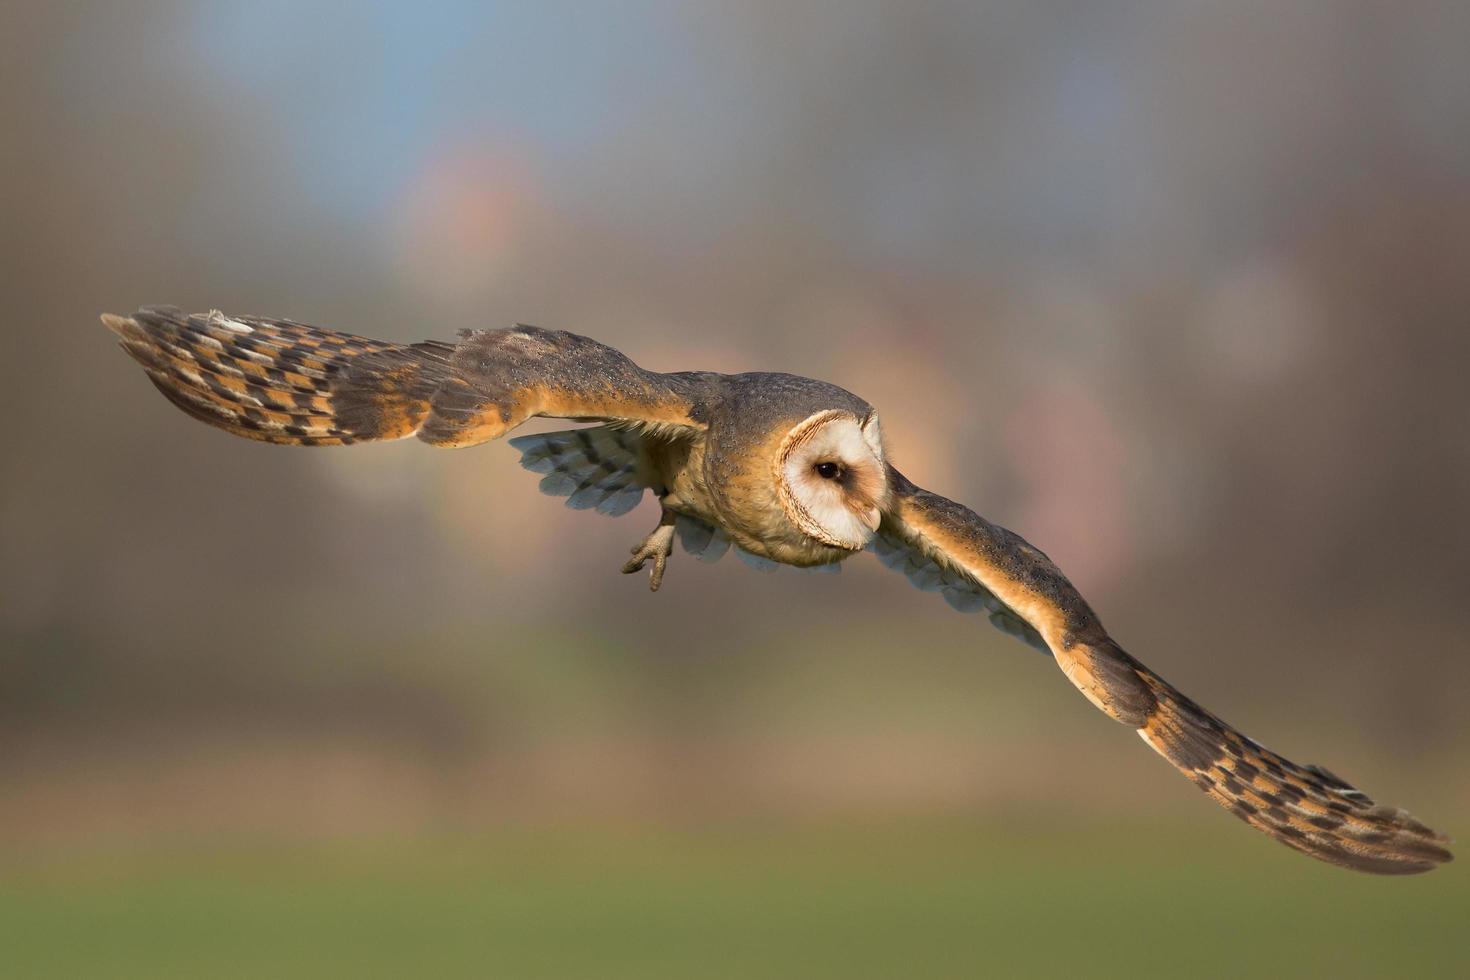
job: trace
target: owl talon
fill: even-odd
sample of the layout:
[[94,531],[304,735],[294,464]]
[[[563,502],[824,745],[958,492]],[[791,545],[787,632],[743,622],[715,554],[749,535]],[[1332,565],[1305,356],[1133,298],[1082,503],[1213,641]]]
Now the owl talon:
[[641,570],[650,559],[654,562],[650,575],[650,590],[655,592],[659,589],[672,549],[675,529],[672,523],[661,523],[648,537],[631,549],[633,557],[622,568],[623,574],[630,574]]

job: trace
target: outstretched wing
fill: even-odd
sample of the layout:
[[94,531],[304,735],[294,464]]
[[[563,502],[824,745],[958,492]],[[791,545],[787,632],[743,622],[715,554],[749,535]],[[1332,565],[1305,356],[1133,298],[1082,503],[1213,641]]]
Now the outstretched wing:
[[127,317],[104,315],[102,320],[165,396],[188,414],[242,437],[281,444],[333,445],[416,436],[434,446],[461,447],[494,440],[534,416],[598,420],[664,437],[703,427],[690,377],[644,371],[614,349],[574,334],[525,326],[467,333],[456,343],[388,344],[284,320],[210,314],[190,316],[170,307],[149,307]]
[[903,569],[918,585],[940,591],[957,608],[986,611],[996,624],[1051,653],[1070,681],[1103,713],[1137,730],[1141,738],[1222,806],[1250,824],[1291,847],[1328,862],[1363,871],[1387,874],[1423,872],[1451,859],[1446,839],[1398,808],[1379,805],[1322,767],[1299,765],[1271,752],[1193,702],[1119,647],[1069,581],[1044,554],[1013,533],[992,524],[962,506],[917,487],[893,470],[894,503],[884,519],[875,548],[889,566]]

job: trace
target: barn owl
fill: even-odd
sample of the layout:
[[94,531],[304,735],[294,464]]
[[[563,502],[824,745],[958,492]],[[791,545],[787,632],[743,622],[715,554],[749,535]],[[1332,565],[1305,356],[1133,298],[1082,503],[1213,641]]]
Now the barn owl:
[[456,343],[387,344],[284,320],[152,308],[101,318],[164,396],[189,415],[239,436],[271,443],[320,446],[416,437],[435,447],[465,447],[497,439],[534,416],[596,423],[587,427],[511,439],[525,467],[542,475],[541,490],[568,498],[569,506],[622,515],[651,490],[662,508],[659,522],[621,569],[631,574],[651,564],[649,587],[658,590],[676,537],[696,556],[711,561],[732,547],[752,564],[831,568],[864,550],[961,611],[984,613],[994,625],[1049,655],[1092,705],[1128,727],[1221,806],[1289,847],[1343,867],[1384,874],[1423,872],[1451,859],[1446,839],[1400,809],[1378,804],[1323,767],[1293,763],[1249,738],[1187,698],[1114,642],[1083,598],[1042,551],[953,501],[918,487],[890,464],[877,412],[863,400],[832,384],[787,374],[656,373],[640,368],[619,352],[580,335],[525,326],[464,333]]

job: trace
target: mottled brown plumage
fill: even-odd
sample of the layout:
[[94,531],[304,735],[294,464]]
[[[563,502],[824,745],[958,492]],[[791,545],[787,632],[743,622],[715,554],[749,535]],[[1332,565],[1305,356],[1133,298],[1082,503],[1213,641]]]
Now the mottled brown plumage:
[[1381,806],[1321,767],[1297,765],[1262,747],[1182,695],[1118,646],[1060,570],[1040,550],[960,505],[915,486],[887,462],[876,413],[866,402],[831,384],[785,374],[652,373],[610,348],[578,335],[529,327],[468,332],[456,343],[385,344],[283,320],[183,313],[162,307],[102,319],[168,400],[196,418],[246,438],[295,445],[333,445],[416,436],[434,446],[461,447],[496,439],[533,416],[600,422],[599,426],[511,439],[526,468],[543,474],[542,489],[576,506],[618,515],[632,509],[649,489],[660,499],[661,519],[622,570],[636,572],[652,560],[651,588],[658,589],[675,536],[698,558],[714,561],[732,545],[751,564],[831,568],[864,548],[961,611],[985,613],[994,625],[1052,656],[1071,682],[1101,711],[1125,724],[1224,808],[1291,847],[1340,866],[1384,874],[1421,872],[1451,859],[1444,838],[1399,809]]

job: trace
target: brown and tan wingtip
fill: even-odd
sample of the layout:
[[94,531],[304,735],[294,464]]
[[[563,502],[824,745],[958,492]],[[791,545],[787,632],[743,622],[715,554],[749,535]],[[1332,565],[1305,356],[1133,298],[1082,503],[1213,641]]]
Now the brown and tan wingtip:
[[1058,654],[1058,661],[1072,667],[1069,676],[1083,679],[1099,696],[1078,684],[1103,711],[1137,729],[1141,738],[1221,806],[1251,826],[1293,848],[1328,863],[1375,874],[1412,874],[1427,871],[1452,860],[1448,837],[1433,830],[1402,809],[1380,804],[1321,766],[1297,764],[1265,748],[1198,705],[1109,641],[1095,646],[1080,645]]
[[111,332],[120,337],[124,337],[129,326],[133,322],[130,318],[110,313],[103,313],[100,317],[101,321]]
[[217,312],[190,315],[171,307],[146,307],[128,317],[104,313],[100,319],[168,400],[194,418],[244,438],[287,445],[340,445],[354,442],[401,438],[416,433],[429,411],[429,397],[444,377],[449,348],[438,344],[396,345],[283,320],[227,316]]

